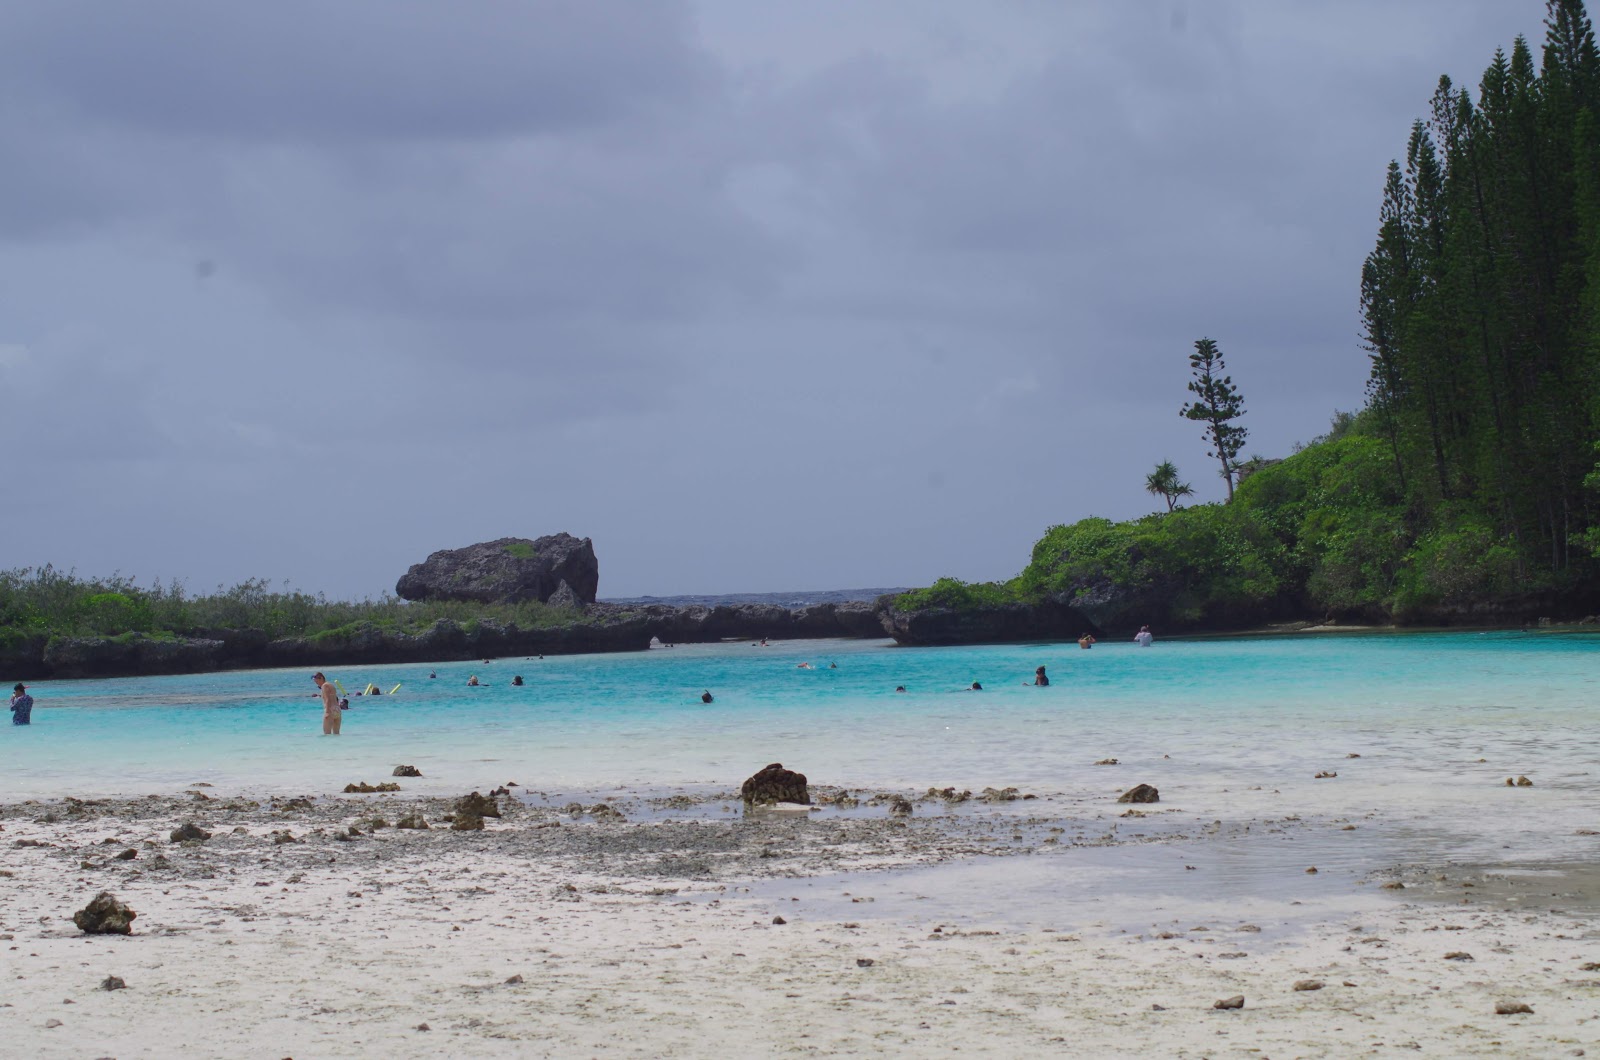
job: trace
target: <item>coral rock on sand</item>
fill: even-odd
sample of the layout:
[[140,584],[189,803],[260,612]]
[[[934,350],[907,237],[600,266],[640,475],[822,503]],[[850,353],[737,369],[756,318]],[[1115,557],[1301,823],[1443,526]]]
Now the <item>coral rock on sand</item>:
[[430,826],[420,814],[412,814],[400,819],[395,826],[398,829],[428,830]]
[[741,787],[741,798],[746,805],[780,803],[810,804],[806,775],[785,769],[780,763],[771,763],[745,781]]
[[1508,1001],[1496,1002],[1495,1011],[1497,1015],[1528,1014],[1533,1014],[1534,1010],[1528,1003]]
[[1148,784],[1141,783],[1130,789],[1118,798],[1118,803],[1154,803],[1159,802],[1159,793],[1158,789]]
[[86,907],[73,915],[73,923],[85,933],[98,934],[106,933],[127,935],[131,933],[131,922],[137,915],[132,909],[117,899],[109,892],[102,892],[96,895]]
[[188,841],[204,841],[210,839],[212,834],[193,822],[188,822],[169,833],[170,842],[177,843]]
[[1302,992],[1317,991],[1323,989],[1325,984],[1319,980],[1309,979],[1295,982],[1293,986],[1293,991]]
[[100,989],[106,991],[110,991],[126,989],[126,983],[122,978],[115,976],[109,976],[100,983]]
[[985,787],[979,798],[980,802],[993,803],[1015,801],[1021,798],[1018,789],[1011,787],[1000,789]]
[[399,777],[410,777],[421,778],[422,775],[419,769],[413,765],[398,765],[393,768],[392,776]]
[[451,829],[459,831],[482,831],[484,827],[484,819],[481,815],[459,810],[453,815]]
[[472,816],[500,818],[501,814],[498,804],[494,798],[484,796],[477,791],[473,792],[456,800],[453,808],[455,813]]
[[1120,764],[1118,759],[1114,758],[1106,758],[1095,762],[1094,765],[1099,766],[1112,766]]
[[400,785],[392,782],[384,782],[377,785],[373,785],[363,781],[363,782],[347,784],[343,791],[345,793],[372,793],[401,791]]
[[1214,1009],[1224,1010],[1233,1009],[1242,1009],[1245,1004],[1245,999],[1243,995],[1236,995],[1229,998],[1216,1001],[1213,1005]]

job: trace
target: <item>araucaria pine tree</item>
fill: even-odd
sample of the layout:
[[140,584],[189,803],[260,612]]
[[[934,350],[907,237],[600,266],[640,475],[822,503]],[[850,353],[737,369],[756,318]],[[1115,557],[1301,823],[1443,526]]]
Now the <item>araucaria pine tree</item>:
[[1213,339],[1202,339],[1195,342],[1195,352],[1189,356],[1193,379],[1186,388],[1196,396],[1196,400],[1184,406],[1179,413],[1185,417],[1205,424],[1204,435],[1213,448],[1209,455],[1219,460],[1222,476],[1227,484],[1229,501],[1233,498],[1238,459],[1249,431],[1235,422],[1245,413],[1242,396],[1227,375],[1222,353]]

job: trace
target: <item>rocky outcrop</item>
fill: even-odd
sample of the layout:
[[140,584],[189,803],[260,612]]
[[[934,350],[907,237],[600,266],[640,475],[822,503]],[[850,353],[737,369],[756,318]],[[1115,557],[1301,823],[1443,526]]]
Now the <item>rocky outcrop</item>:
[[772,763],[747,779],[741,787],[741,798],[746,805],[783,803],[810,804],[806,775],[785,769],[780,763]]
[[533,539],[505,538],[432,553],[423,563],[414,565],[397,581],[396,594],[406,600],[450,600],[483,603],[549,602],[565,582],[568,598],[575,598],[578,604],[594,603],[598,586],[598,563],[590,539],[561,533]]

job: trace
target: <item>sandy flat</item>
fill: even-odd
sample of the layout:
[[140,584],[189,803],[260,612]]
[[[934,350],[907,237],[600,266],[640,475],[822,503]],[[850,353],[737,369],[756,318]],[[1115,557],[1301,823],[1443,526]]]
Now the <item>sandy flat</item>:
[[[1563,870],[1500,874],[1492,867],[1408,865],[1358,882],[1330,878],[1327,897],[1239,895],[1206,853],[1230,849],[1201,827],[1146,838],[1125,852],[1173,866],[1146,898],[1059,871],[1077,856],[1121,857],[1119,841],[1093,838],[1115,809],[1059,801],[949,809],[925,800],[908,824],[866,806],[859,816],[724,820],[714,798],[676,818],[657,814],[630,821],[514,804],[484,832],[375,830],[336,840],[352,824],[417,812],[438,824],[449,805],[440,799],[334,797],[304,802],[176,796],[89,804],[46,802],[0,806],[0,1052],[21,1057],[130,1057],[903,1055],[1269,1057],[1349,1055],[1560,1056],[1591,1048],[1600,1030],[1600,980],[1593,879]],[[104,888],[137,910],[133,936],[85,936],[68,918]],[[166,832],[191,818],[215,833],[205,843],[169,843]],[[1533,1014],[1496,1015],[1498,1001],[1526,1002]],[[1213,1010],[1215,1000],[1244,995],[1242,1010]],[[127,989],[99,989],[114,974]]]

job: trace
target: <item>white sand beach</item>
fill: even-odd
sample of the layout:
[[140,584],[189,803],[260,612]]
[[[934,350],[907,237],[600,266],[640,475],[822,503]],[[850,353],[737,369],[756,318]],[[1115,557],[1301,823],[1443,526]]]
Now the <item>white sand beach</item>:
[[[1224,865],[1247,833],[1301,850],[1314,833],[1334,844],[1386,827],[1381,813],[1351,824],[1335,783],[1304,786],[1288,816],[1260,792],[1238,819],[1221,824],[1177,806],[1118,807],[1112,798],[1055,796],[991,805],[923,799],[909,823],[868,804],[854,817],[826,808],[800,820],[727,814],[718,798],[676,801],[681,819],[623,802],[629,821],[500,799],[506,814],[480,833],[447,830],[448,801],[400,795],[261,800],[201,793],[91,803],[29,802],[0,807],[0,965],[7,983],[0,1014],[7,1055],[47,1057],[580,1056],[724,1056],[728,1054],[1267,1057],[1350,1055],[1581,1056],[1600,1030],[1595,880],[1571,869],[1545,874],[1419,863],[1356,879],[1336,871],[1304,875],[1298,887],[1241,888]],[[105,889],[137,911],[131,936],[83,934],[69,917]],[[428,832],[365,828],[377,813],[391,822],[414,811],[436,823]],[[1171,868],[1123,890],[1118,861]],[[171,843],[167,832],[192,819],[214,833],[206,842]],[[1178,822],[1167,832],[1113,834],[1164,820]],[[1496,1015],[1498,1002],[1524,1002],[1531,1014]],[[1242,994],[1243,1009],[1216,1010],[1213,1003]],[[1517,798],[1534,792],[1487,789],[1486,798]]]

